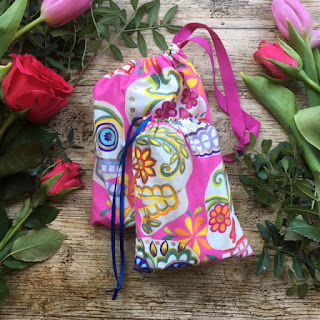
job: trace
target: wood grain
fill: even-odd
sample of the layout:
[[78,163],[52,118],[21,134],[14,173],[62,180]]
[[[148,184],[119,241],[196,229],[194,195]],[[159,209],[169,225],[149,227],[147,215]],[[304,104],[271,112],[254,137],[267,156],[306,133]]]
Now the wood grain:
[[[132,271],[134,255],[134,230],[127,231],[125,236],[126,250],[126,267],[124,288],[115,302],[104,291],[114,286],[110,249],[110,231],[103,227],[89,227],[91,199],[91,180],[93,164],[92,122],[93,114],[91,92],[96,81],[101,77],[119,67],[119,63],[107,53],[97,57],[85,74],[87,82],[76,88],[69,107],[51,120],[49,126],[65,134],[74,127],[76,142],[85,148],[71,152],[70,157],[83,165],[84,173],[83,178],[86,188],[76,192],[57,204],[63,210],[52,226],[69,236],[62,249],[52,258],[23,271],[10,274],[7,278],[11,293],[6,303],[0,310],[0,320],[111,319],[141,320],[158,319],[174,320],[201,319],[291,319],[320,319],[320,294],[311,289],[306,299],[302,300],[296,297],[286,297],[285,291],[290,281],[285,273],[276,280],[271,271],[259,278],[254,275],[258,256],[242,259],[230,259],[211,265],[147,275],[143,275]],[[202,22],[216,30],[226,46],[235,74],[243,108],[262,122],[260,139],[269,138],[279,141],[286,139],[285,133],[271,115],[253,99],[241,80],[240,71],[251,74],[264,70],[253,60],[252,56],[262,38],[274,42],[279,34],[272,19],[269,0],[177,0],[173,3],[161,3],[160,17],[175,4],[179,5],[178,13],[173,23],[183,25],[189,22]],[[245,170],[241,164],[226,164],[231,183],[235,208],[244,231],[255,252],[260,253],[262,243],[255,225],[267,219],[275,219],[273,211],[260,208],[247,197],[237,176]],[[202,78],[209,100],[214,123],[218,129],[224,153],[229,152],[237,142],[231,131],[228,118],[219,108],[214,97],[212,87],[212,74],[208,58],[202,49],[190,44],[185,51],[195,65]],[[317,0],[305,0],[304,3],[314,19],[314,27],[319,27],[320,6]],[[121,46],[126,61],[140,56],[139,51]],[[156,55],[160,53],[153,43],[150,34],[146,32],[148,55]],[[298,100],[300,104],[305,103],[302,90],[298,88]],[[121,0],[118,4],[127,8],[129,0]],[[171,34],[165,33],[168,44],[172,38]],[[197,33],[206,37],[205,33]]]

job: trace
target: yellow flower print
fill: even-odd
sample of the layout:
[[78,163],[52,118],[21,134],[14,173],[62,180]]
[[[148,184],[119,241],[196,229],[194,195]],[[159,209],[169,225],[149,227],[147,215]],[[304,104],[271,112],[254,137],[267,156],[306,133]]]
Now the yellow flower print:
[[185,223],[186,229],[178,228],[175,229],[174,232],[179,238],[179,242],[183,243],[193,249],[196,254],[200,256],[201,252],[201,246],[208,250],[210,246],[206,239],[207,231],[207,225],[200,229],[204,222],[204,219],[201,215],[192,220],[191,217],[186,218]]
[[230,214],[230,210],[228,204],[220,205],[222,204],[217,204],[214,208],[210,213],[211,220],[210,218],[209,223],[211,226],[211,231],[214,232],[219,231],[217,232],[223,233],[226,231],[227,227],[231,225]]
[[135,147],[135,158],[136,162],[133,164],[133,168],[136,172],[135,174],[135,178],[141,178],[142,182],[145,184],[148,180],[149,177],[153,177],[156,176],[155,170],[152,168],[156,165],[156,160],[151,157],[151,152],[150,148],[148,148],[143,151],[142,151],[137,147]]

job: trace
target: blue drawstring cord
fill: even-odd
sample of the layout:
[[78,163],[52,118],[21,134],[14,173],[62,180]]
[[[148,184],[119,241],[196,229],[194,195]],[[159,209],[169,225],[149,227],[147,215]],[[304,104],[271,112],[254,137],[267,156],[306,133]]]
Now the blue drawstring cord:
[[[137,121],[138,121],[144,118],[141,117],[134,119],[128,130],[126,142],[124,149],[121,156],[118,171],[116,177],[113,195],[111,222],[111,242],[112,252],[113,268],[114,274],[117,284],[116,288],[105,291],[108,293],[113,292],[112,300],[116,300],[118,293],[122,288],[122,284],[124,275],[125,260],[124,251],[124,210],[125,188],[125,175],[126,159],[128,151],[135,139],[141,132],[143,130],[150,120],[150,117],[145,118],[138,128],[134,133],[132,137],[131,136],[133,128]],[[118,277],[117,265],[116,260],[116,243],[115,230],[116,208],[116,192],[118,181],[119,173],[121,170],[120,199],[120,241],[120,276]]]

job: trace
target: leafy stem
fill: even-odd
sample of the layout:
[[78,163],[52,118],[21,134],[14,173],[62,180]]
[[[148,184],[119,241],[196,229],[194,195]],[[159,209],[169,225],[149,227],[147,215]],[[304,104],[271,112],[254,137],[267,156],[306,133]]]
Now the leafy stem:
[[147,27],[139,28],[131,29],[123,30],[123,32],[131,33],[132,32],[136,32],[148,30],[158,29],[159,28],[166,27],[166,25],[164,24],[160,24],[162,25],[157,25],[150,27],[151,26]]

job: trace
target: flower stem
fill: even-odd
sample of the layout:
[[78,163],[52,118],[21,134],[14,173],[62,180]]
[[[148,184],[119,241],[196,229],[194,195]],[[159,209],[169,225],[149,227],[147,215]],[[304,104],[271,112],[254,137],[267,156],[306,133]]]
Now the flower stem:
[[14,37],[13,41],[17,39],[26,32],[28,31],[38,24],[39,24],[45,21],[44,20],[41,15],[38,18],[32,21],[28,24],[22,28],[17,31]]
[[313,54],[315,63],[318,76],[319,81],[320,79],[320,55],[319,48],[314,48],[313,50]]
[[7,130],[14,122],[19,116],[17,113],[11,112],[8,117],[2,125],[0,129],[0,141]]
[[301,70],[299,74],[300,78],[300,80],[301,80],[311,88],[318,93],[320,93],[320,86],[314,81],[308,77],[306,73],[302,70]]
[[5,236],[0,243],[0,252],[12,238],[21,227],[26,221],[34,210],[35,209],[41,204],[43,203],[46,198],[42,193],[40,196],[33,204],[22,219],[13,227],[11,227]]

